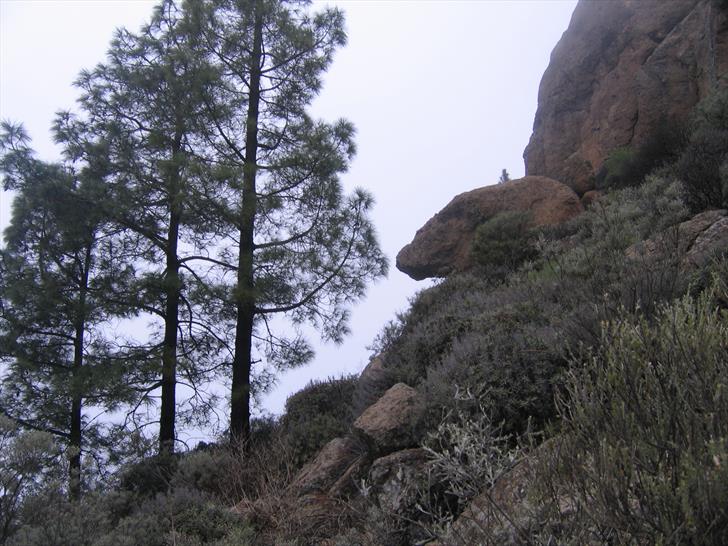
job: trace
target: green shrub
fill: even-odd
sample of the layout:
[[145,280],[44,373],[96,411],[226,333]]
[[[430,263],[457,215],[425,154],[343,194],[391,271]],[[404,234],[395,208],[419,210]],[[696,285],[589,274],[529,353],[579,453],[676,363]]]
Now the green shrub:
[[502,278],[517,268],[524,262],[537,256],[533,241],[534,236],[531,227],[532,218],[530,212],[514,211],[509,211],[497,214],[483,223],[476,229],[471,248],[471,256],[474,262],[478,265],[488,274],[496,278]]
[[21,515],[25,504],[40,494],[62,476],[63,470],[58,460],[59,450],[50,434],[37,431],[21,431],[13,421],[0,413],[0,544],[4,544],[22,523]]
[[685,202],[693,212],[699,212],[706,209],[728,207],[728,90],[723,89],[715,92],[701,101],[694,110],[689,137],[681,153],[669,168],[669,172],[684,184]]
[[[426,395],[429,423],[437,423],[444,412],[453,407],[456,385],[469,390],[477,397],[479,403],[471,408],[472,412],[486,411],[495,422],[501,423],[505,433],[522,433],[531,422],[541,427],[554,416],[553,385],[564,362],[554,330],[548,325],[548,318],[539,315],[542,309],[535,305],[523,304],[509,308],[501,308],[489,314],[475,318],[473,330],[453,341],[452,348],[437,366],[430,368],[420,388]],[[461,403],[459,410],[466,410]]]
[[633,148],[625,147],[621,147],[612,151],[605,161],[596,178],[596,187],[601,190],[608,188],[622,188],[639,183],[640,170],[637,166],[637,153]]
[[[198,491],[182,488],[177,488],[144,500],[131,498],[129,493],[116,493],[94,494],[88,495],[78,502],[70,502],[58,492],[51,492],[26,507],[25,523],[9,541],[9,545],[26,546],[70,545],[87,546],[195,546],[205,544],[224,546],[235,544],[242,546],[252,543],[252,531],[229,507]],[[126,513],[120,516],[119,505],[124,505]]]
[[353,420],[353,409],[352,404],[356,383],[354,375],[337,379],[331,378],[321,381],[313,381],[300,391],[290,396],[286,402],[284,415],[281,420],[281,433],[286,442],[291,448],[294,464],[301,466],[310,459],[329,441],[336,437],[346,435]]
[[676,159],[685,145],[686,139],[686,130],[682,124],[661,120],[652,131],[638,146],[622,147],[612,150],[595,177],[595,185],[599,190],[612,189],[618,189],[640,185],[647,175],[659,168],[672,162]]
[[178,456],[154,456],[145,458],[137,462],[131,463],[121,469],[119,476],[119,486],[122,491],[127,491],[139,497],[150,498],[158,494],[167,492],[172,478],[177,468]]
[[[429,456],[429,475],[432,489],[441,489],[451,502],[452,514],[457,517],[472,499],[489,487],[516,464],[520,458],[521,453],[512,435],[504,434],[501,425],[495,424],[490,414],[490,410],[480,404],[475,412],[458,410],[448,413],[433,432],[429,433],[424,448]],[[465,401],[478,403],[470,393],[466,393]]]
[[697,298],[687,296],[662,308],[652,323],[643,318],[625,318],[613,321],[605,328],[601,345],[584,360],[575,364],[561,408],[563,436],[568,445],[560,485],[560,496],[580,508],[592,529],[609,530],[617,543],[685,544],[728,544],[728,424],[728,315],[715,306],[715,295],[725,298],[725,287],[714,287]]

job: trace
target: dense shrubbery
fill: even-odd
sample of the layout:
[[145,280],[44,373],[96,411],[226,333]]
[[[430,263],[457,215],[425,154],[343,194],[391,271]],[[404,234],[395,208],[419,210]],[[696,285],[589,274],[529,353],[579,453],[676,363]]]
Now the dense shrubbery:
[[474,262],[480,267],[484,274],[496,278],[503,278],[513,271],[524,262],[535,257],[537,253],[533,243],[534,236],[531,227],[531,216],[529,212],[511,211],[497,214],[480,225],[476,230],[471,249],[471,255]]
[[[502,424],[494,423],[485,407],[479,406],[476,412],[457,410],[447,415],[433,432],[429,434],[424,446],[430,457],[430,484],[443,490],[456,514],[462,512],[470,501],[484,489],[491,486],[520,460],[520,449],[513,437],[502,432]],[[461,400],[478,403],[470,392]]]
[[605,328],[600,346],[574,362],[561,405],[561,453],[568,453],[568,458],[551,458],[540,473],[540,489],[552,495],[553,522],[564,517],[562,506],[571,506],[561,539],[576,543],[610,540],[616,543],[701,544],[725,544],[728,540],[728,420],[728,397],[725,390],[728,373],[728,314],[716,306],[716,299],[726,302],[725,279],[696,298],[689,295],[661,308],[653,321],[627,315],[613,321]]
[[668,301],[685,290],[688,280],[679,278],[673,259],[649,267],[644,263],[626,260],[624,254],[627,247],[685,219],[687,212],[682,202],[680,185],[654,175],[643,185],[611,193],[591,209],[568,224],[542,234],[539,243],[539,254],[534,262],[500,282],[479,270],[469,274],[455,275],[420,293],[413,301],[410,309],[387,327],[378,340],[377,351],[384,351],[387,370],[394,380],[416,385],[426,394],[431,426],[438,422],[442,413],[454,408],[455,384],[476,393],[496,421],[504,421],[505,433],[519,433],[530,420],[539,427],[554,416],[553,386],[569,357],[569,350],[598,342],[601,322],[619,314],[621,308],[640,309],[648,313],[661,301]]
[[[77,504],[68,503],[46,469],[18,496],[0,497],[12,544],[305,544],[315,542],[317,524],[325,525],[327,536],[343,531],[335,544],[405,544],[413,525],[433,538],[445,529],[479,490],[506,474],[519,457],[531,492],[525,507],[493,506],[505,526],[518,524],[518,540],[548,543],[605,543],[722,544],[727,542],[728,396],[724,389],[728,372],[728,259],[718,260],[700,272],[682,268],[679,245],[666,245],[666,252],[652,260],[625,257],[628,247],[660,233],[669,240],[691,211],[725,200],[726,98],[718,95],[703,104],[680,158],[633,183],[610,191],[584,214],[561,226],[533,232],[523,214],[498,215],[479,227],[472,254],[480,266],[465,274],[456,274],[417,294],[409,308],[386,326],[371,349],[382,358],[384,370],[363,383],[349,377],[312,383],[288,399],[284,417],[254,422],[252,443],[247,451],[213,446],[168,460],[146,459],[116,475],[114,491],[91,495]],[[286,493],[294,475],[329,439],[346,434],[355,416],[387,387],[398,380],[416,387],[426,400],[428,431],[421,438],[431,455],[429,487],[409,514],[393,514],[372,505],[337,521],[302,522]],[[41,438],[11,431],[0,439],[3,484],[13,482],[24,468],[38,469],[55,456]],[[494,535],[483,528],[483,543],[503,544],[503,527]]]
[[25,546],[68,545],[121,546],[167,546],[172,544],[190,546],[209,544],[217,546],[252,545],[253,532],[227,506],[196,490],[177,488],[141,502],[124,494],[89,495],[78,503],[71,503],[53,491],[26,506],[27,524],[22,527],[8,543],[12,545]]
[[[725,325],[707,327],[704,317],[721,318],[694,299],[680,300],[689,292],[699,299],[713,277],[728,278],[728,261],[718,261],[704,271],[684,270],[680,246],[667,244],[664,253],[647,259],[626,256],[627,248],[650,237],[678,235],[675,226],[689,217],[685,188],[665,166],[639,184],[610,192],[594,206],[570,223],[541,232],[536,243],[538,252],[499,280],[482,270],[452,276],[417,295],[408,311],[389,324],[377,340],[376,350],[384,353],[384,363],[392,379],[416,385],[428,401],[430,430],[439,430],[443,444],[437,452],[441,480],[434,479],[421,507],[429,514],[433,532],[456,516],[478,488],[471,481],[489,468],[508,469],[508,458],[526,448],[512,440],[534,429],[542,439],[553,423],[547,449],[528,444],[541,459],[561,448],[560,457],[538,467],[549,481],[564,478],[562,473],[583,463],[581,481],[573,481],[565,497],[543,495],[559,488],[541,484],[523,513],[511,516],[498,506],[491,507],[502,523],[497,539],[483,531],[484,543],[499,544],[503,536],[530,536],[536,541],[574,543],[620,541],[649,542],[654,537],[691,543],[703,523],[709,534],[719,532],[710,522],[726,515],[709,510],[703,499],[719,500],[724,478],[711,457],[726,432],[714,437],[702,421],[718,409],[699,401],[722,391],[704,391],[720,384],[716,353],[727,362]],[[654,510],[668,510],[644,525],[687,520],[680,528],[634,531],[626,526],[635,500],[649,501]],[[626,484],[637,477],[644,491],[629,490],[626,506],[621,492],[603,490],[595,499],[594,469],[586,464],[601,454],[598,474]],[[620,414],[621,423],[638,444],[608,440],[618,423],[607,414],[644,403],[647,396],[655,414]],[[579,421],[584,430],[582,444],[561,445],[574,426],[575,404],[590,400],[602,403]],[[636,376],[609,366],[617,357],[634,372],[648,362],[657,362],[652,378],[662,380],[649,387]],[[703,439],[692,447],[670,438],[669,422],[688,431],[699,426]],[[577,401],[575,390],[558,415],[553,396],[564,382],[588,399]],[[471,452],[476,438],[496,442],[478,456]],[[593,378],[598,373],[616,389],[634,389],[620,397]],[[504,455],[505,465],[490,466],[485,452]],[[711,373],[695,361],[713,353]],[[687,480],[676,497],[668,489],[683,477]],[[712,290],[713,299],[728,304],[728,295]],[[690,374],[700,374],[704,383],[697,391]],[[457,391],[473,393],[471,400],[456,400]],[[471,432],[487,422],[489,435]],[[704,535],[709,543],[720,543],[715,536]],[[591,369],[591,384],[581,374]],[[613,520],[617,514],[626,519],[617,525]],[[600,516],[583,519],[595,509]],[[603,324],[614,324],[605,335]],[[662,387],[660,395],[646,394]],[[670,470],[670,480],[659,474]]]
[[341,377],[343,378],[311,382],[305,388],[289,397],[286,403],[284,416],[281,420],[281,433],[290,448],[294,463],[301,466],[313,456],[325,444],[332,439],[346,434],[353,420],[353,408],[352,404],[356,383],[356,377]]
[[690,209],[696,212],[709,208],[728,207],[728,89],[714,94],[700,103],[696,109],[691,133],[687,144],[672,168],[673,175],[684,183],[685,190],[685,200]]

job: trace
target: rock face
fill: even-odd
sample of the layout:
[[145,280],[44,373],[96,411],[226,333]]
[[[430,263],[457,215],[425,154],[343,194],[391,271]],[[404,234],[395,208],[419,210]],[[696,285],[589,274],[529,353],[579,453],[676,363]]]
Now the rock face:
[[534,478],[532,466],[525,460],[519,464],[502,477],[488,490],[475,497],[461,515],[455,520],[449,533],[443,542],[437,543],[438,546],[463,546],[482,543],[483,537],[488,537],[493,544],[518,544],[524,542],[513,523],[520,524],[528,518],[527,494]]
[[362,455],[357,442],[352,438],[347,437],[343,438],[335,438],[325,445],[312,461],[308,462],[299,472],[291,484],[291,490],[300,495],[315,492],[327,492],[349,468],[353,466]]
[[[420,422],[423,415],[422,401],[414,389],[402,383],[398,383],[389,389],[354,422],[352,434],[332,440],[321,449],[316,456],[299,471],[281,497],[259,499],[254,502],[241,502],[235,508],[237,513],[271,532],[277,538],[288,530],[278,530],[280,510],[288,515],[288,527],[314,541],[305,543],[326,544],[341,528],[342,522],[347,521],[351,524],[373,502],[387,514],[412,511],[420,493],[426,486],[428,455],[424,449],[411,447],[417,443]],[[382,373],[381,359],[374,359],[369,373]]]
[[728,210],[710,210],[699,214],[688,220],[648,240],[633,245],[626,250],[627,257],[633,260],[640,260],[650,263],[673,258],[682,267],[688,269],[704,267],[712,257],[718,253],[728,250]]
[[400,451],[375,460],[372,464],[368,476],[368,485],[374,489],[379,506],[389,512],[396,513],[401,513],[412,507],[418,501],[418,491],[427,489],[427,475],[426,468],[429,458],[427,452],[421,448],[414,448]]
[[445,276],[452,272],[465,270],[471,266],[470,249],[475,230],[481,223],[500,212],[509,211],[531,211],[533,226],[555,225],[568,220],[584,211],[577,195],[568,187],[553,179],[537,176],[528,176],[524,178],[493,186],[488,186],[458,195],[441,211],[428,221],[416,234],[413,241],[399,252],[396,261],[397,268],[416,280]]
[[610,152],[616,148],[629,145],[640,146],[661,126],[667,128],[685,122],[694,105],[718,86],[728,85],[728,11],[712,0],[627,0],[589,1],[581,0],[575,10],[568,28],[551,54],[551,59],[540,85],[537,110],[532,137],[524,153],[527,174],[546,176],[560,180],[582,194],[593,188],[593,178]]
[[416,441],[418,428],[423,414],[423,407],[416,390],[403,383],[398,383],[387,390],[383,396],[360,415],[353,424],[353,431],[365,440],[375,453],[388,453],[399,449],[411,447]]

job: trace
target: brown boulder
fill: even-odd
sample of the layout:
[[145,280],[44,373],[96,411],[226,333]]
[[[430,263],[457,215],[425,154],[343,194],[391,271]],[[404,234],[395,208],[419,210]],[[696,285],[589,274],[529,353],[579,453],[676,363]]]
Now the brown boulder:
[[428,460],[428,452],[421,448],[415,448],[399,451],[378,459],[373,462],[369,471],[367,484],[377,498],[379,507],[390,513],[404,513],[413,507],[419,499],[420,492],[427,490],[427,475],[426,468]]
[[412,242],[403,248],[397,256],[396,263],[398,269],[417,280],[445,276],[454,271],[461,271],[471,268],[470,249],[475,230],[480,224],[498,213],[508,211],[531,211],[533,227],[554,225],[564,222],[581,213],[583,209],[578,197],[570,188],[553,179],[537,176],[529,176],[506,183],[484,187],[458,195],[443,209],[418,230]]
[[585,192],[581,199],[581,202],[585,209],[589,208],[603,196],[602,192],[595,190],[592,190]]
[[[723,215],[696,237],[685,259],[688,265],[695,267],[704,267],[712,257],[717,253],[728,250],[728,216]],[[721,211],[725,214],[726,211]]]
[[574,504],[570,499],[559,491],[550,492],[546,498],[534,486],[539,480],[539,473],[555,464],[563,464],[570,454],[563,437],[557,436],[541,444],[497,478],[493,484],[471,500],[469,504],[453,523],[444,538],[428,546],[470,546],[476,544],[530,544],[533,537],[529,532],[541,530],[549,521],[543,519],[544,510],[546,506],[558,512],[557,520],[568,521],[574,510]]
[[380,399],[364,411],[356,420],[353,425],[354,432],[363,437],[375,453],[387,453],[400,449],[410,447],[417,443],[417,435],[423,414],[424,409],[417,391],[403,383],[398,383],[388,389]]
[[718,86],[728,85],[728,11],[720,9],[713,0],[629,0],[589,1],[581,0],[575,10],[568,28],[551,54],[550,63],[541,81],[533,133],[524,154],[527,174],[548,176],[560,180],[582,194],[593,188],[593,178],[610,152],[618,147],[639,145],[646,142],[658,129],[684,124],[695,104]]
[[346,473],[349,468],[357,463],[363,456],[358,442],[352,438],[346,437],[333,439],[322,448],[313,460],[308,462],[299,472],[293,480],[290,487],[291,491],[298,495],[314,492],[327,492]]
[[484,539],[489,539],[487,543],[512,544],[522,543],[524,537],[518,535],[518,526],[528,520],[531,515],[527,504],[527,495],[534,480],[533,469],[528,461],[523,461],[499,478],[492,487],[474,498],[453,524],[448,537],[441,544],[451,546],[462,546],[483,543]]

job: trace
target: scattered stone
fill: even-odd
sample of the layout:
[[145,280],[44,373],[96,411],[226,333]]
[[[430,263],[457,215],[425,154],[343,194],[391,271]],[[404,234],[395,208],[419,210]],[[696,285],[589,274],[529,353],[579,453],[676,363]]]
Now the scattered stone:
[[360,445],[354,438],[346,437],[342,438],[335,438],[325,445],[312,461],[308,462],[299,472],[291,483],[290,490],[298,495],[302,495],[314,492],[326,492],[346,473],[347,469],[357,462],[363,455]]
[[414,506],[418,499],[419,492],[427,490],[427,478],[426,467],[429,454],[422,448],[414,448],[396,452],[384,457],[377,459],[372,463],[368,476],[368,484],[371,488],[371,494],[376,495],[379,507],[387,512],[404,514]]
[[647,263],[653,263],[669,259],[673,260],[682,267],[690,269],[704,267],[717,252],[728,250],[728,210],[709,210],[696,215],[692,218],[662,232],[654,237],[631,246],[626,251],[626,256],[633,260],[641,260]]
[[423,405],[416,390],[403,383],[399,383],[389,388],[380,399],[368,408],[356,420],[353,425],[354,432],[363,438],[369,445],[374,453],[389,453],[396,450],[411,447],[417,443],[419,429],[424,411]]
[[355,416],[360,414],[381,397],[387,389],[391,387],[394,381],[391,379],[390,375],[384,366],[384,355],[378,355],[372,359],[362,372],[358,380],[354,393],[354,406]]

